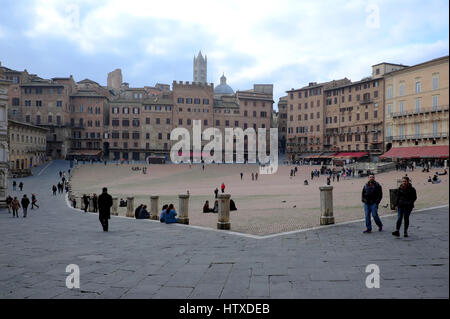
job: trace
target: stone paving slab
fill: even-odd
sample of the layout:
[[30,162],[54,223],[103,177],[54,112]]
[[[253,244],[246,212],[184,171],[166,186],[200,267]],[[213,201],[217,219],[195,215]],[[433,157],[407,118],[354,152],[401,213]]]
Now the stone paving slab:
[[[390,233],[395,223],[395,217],[383,217],[385,231],[366,235],[361,232],[365,225],[362,221],[260,239],[238,236],[230,233],[116,217],[110,219],[110,232],[103,233],[96,213],[82,213],[67,206],[63,195],[51,196],[51,185],[57,182],[59,170],[68,170],[68,162],[55,160],[41,174],[23,179],[27,196],[36,193],[40,208],[30,211],[27,218],[14,219],[5,209],[0,210],[0,238],[3,246],[0,252],[0,298],[81,298],[240,298],[449,298],[449,211],[448,206],[412,213],[409,238],[393,238]],[[80,266],[80,289],[65,288],[66,268],[70,263]],[[380,289],[368,289],[365,285],[368,264],[377,264],[380,268]],[[22,196],[18,190],[13,196]]]

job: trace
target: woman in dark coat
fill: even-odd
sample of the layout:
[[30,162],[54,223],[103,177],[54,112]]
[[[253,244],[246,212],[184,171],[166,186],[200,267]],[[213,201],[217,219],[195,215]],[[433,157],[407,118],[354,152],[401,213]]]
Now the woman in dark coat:
[[396,230],[392,234],[397,237],[401,236],[399,232],[401,227],[402,221],[404,218],[404,237],[408,237],[409,217],[413,208],[414,208],[414,203],[417,199],[417,194],[415,188],[412,186],[408,177],[402,177],[402,183],[397,191],[397,199],[395,203],[395,209],[398,209],[398,217],[396,225]]
[[98,198],[99,219],[104,231],[107,232],[108,230],[108,219],[110,219],[110,208],[112,207],[113,203],[112,196],[107,193],[107,189],[105,186],[102,191],[102,193]]

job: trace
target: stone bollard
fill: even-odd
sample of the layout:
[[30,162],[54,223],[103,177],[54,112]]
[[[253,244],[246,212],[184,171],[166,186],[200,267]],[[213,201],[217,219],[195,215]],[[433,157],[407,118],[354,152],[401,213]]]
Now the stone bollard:
[[321,186],[320,188],[319,186],[320,192],[320,204],[321,212],[320,221],[320,225],[325,225],[334,224],[333,207],[333,198],[332,194],[333,186]]
[[231,226],[230,221],[230,199],[231,195],[229,194],[219,194],[218,197],[219,204],[218,211],[218,219],[217,228],[220,229],[226,230],[230,230]]
[[117,216],[118,216],[118,197],[113,197],[112,215]]
[[93,199],[94,198],[90,197],[89,202],[89,206],[88,211],[90,212],[94,212],[94,208]]
[[134,210],[134,197],[127,197],[127,206],[126,217],[135,217]]
[[158,209],[159,203],[159,196],[150,196],[151,207],[150,208],[150,219],[154,220],[158,220],[159,218],[158,213],[159,213]]
[[180,194],[179,197],[179,206],[178,219],[178,223],[185,224],[189,224],[188,210],[189,196],[190,195],[184,194]]

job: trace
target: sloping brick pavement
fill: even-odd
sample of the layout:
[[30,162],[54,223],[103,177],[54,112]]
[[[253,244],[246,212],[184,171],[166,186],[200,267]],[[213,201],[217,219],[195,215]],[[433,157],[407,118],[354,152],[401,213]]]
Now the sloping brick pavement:
[[[40,209],[30,211],[27,218],[13,219],[6,209],[0,209],[0,298],[449,298],[449,206],[411,214],[410,238],[394,239],[390,233],[396,217],[384,217],[385,231],[362,235],[363,221],[262,239],[248,238],[227,233],[125,218],[113,217],[110,221],[110,233],[103,232],[96,214],[79,212],[66,206],[64,195],[52,196],[50,187],[59,180],[58,170],[68,170],[68,162],[55,160],[38,176],[43,167],[35,169],[35,176],[24,179],[24,192],[31,197],[31,192],[35,192],[38,197]],[[68,264],[78,264],[81,275],[81,289],[67,289],[65,283],[67,274],[65,270]],[[381,276],[381,288],[368,289],[365,285],[366,277],[365,269],[368,264],[378,264]],[[17,191],[13,195],[23,195]]]

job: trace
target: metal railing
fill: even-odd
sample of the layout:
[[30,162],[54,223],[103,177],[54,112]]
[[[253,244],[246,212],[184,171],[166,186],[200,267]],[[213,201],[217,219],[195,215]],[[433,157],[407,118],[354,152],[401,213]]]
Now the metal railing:
[[447,111],[449,110],[449,106],[447,105],[442,105],[440,106],[428,108],[421,108],[418,110],[407,111],[391,113],[392,118],[399,117],[404,117],[432,113]]
[[424,139],[431,139],[448,138],[448,134],[449,133],[446,132],[442,133],[432,133],[424,134],[404,135],[390,136],[386,137],[386,141],[388,142],[395,141],[409,140]]

